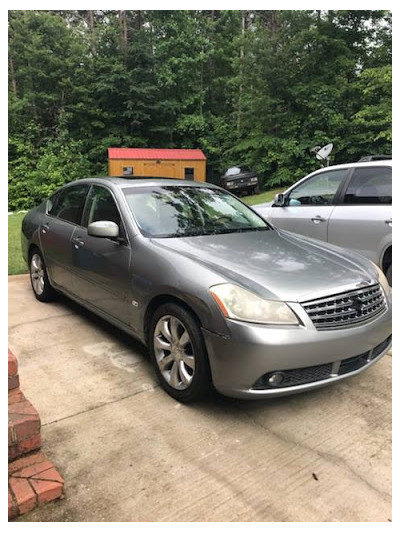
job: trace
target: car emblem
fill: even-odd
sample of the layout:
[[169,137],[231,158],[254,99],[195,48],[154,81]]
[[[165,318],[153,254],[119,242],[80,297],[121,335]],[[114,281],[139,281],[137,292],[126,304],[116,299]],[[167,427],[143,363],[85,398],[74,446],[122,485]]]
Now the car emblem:
[[372,284],[372,280],[370,279],[366,280],[364,280],[356,284],[356,287],[366,287]]
[[352,297],[352,305],[356,311],[358,315],[359,312],[360,313],[363,307],[363,303],[362,302],[358,297],[354,297],[353,299]]

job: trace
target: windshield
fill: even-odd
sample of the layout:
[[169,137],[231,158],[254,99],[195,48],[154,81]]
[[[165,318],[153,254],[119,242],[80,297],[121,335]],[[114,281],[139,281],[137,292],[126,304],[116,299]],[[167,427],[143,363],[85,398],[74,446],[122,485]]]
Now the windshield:
[[239,174],[247,172],[251,172],[251,169],[248,167],[243,166],[241,167],[232,167],[227,170],[225,174],[225,176],[232,176],[239,175]]
[[129,206],[143,235],[147,237],[181,237],[250,231],[269,230],[269,226],[263,219],[233,196],[224,191],[205,187],[173,186],[147,186],[123,189]]

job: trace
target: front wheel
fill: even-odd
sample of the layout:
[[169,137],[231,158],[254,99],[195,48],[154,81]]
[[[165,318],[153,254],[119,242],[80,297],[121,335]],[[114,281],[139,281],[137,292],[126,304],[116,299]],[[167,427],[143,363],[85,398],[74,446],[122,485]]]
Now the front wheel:
[[191,313],[181,306],[173,303],[161,305],[153,317],[149,333],[149,347],[154,368],[161,384],[165,391],[176,400],[186,403],[203,399],[212,390],[211,377],[206,349],[200,327]]
[[391,287],[392,285],[392,264],[390,264],[390,265],[386,271],[386,277],[388,282]]
[[44,260],[42,254],[38,249],[34,249],[30,257],[30,278],[33,291],[36,298],[42,302],[48,302],[54,299],[57,293],[50,284]]

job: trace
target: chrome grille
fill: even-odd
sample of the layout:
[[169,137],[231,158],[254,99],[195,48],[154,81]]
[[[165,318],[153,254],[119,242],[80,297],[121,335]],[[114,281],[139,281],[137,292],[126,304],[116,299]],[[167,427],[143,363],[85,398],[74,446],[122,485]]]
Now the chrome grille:
[[325,329],[342,328],[349,325],[361,323],[378,315],[386,309],[386,303],[380,284],[376,284],[371,286],[335,295],[331,297],[324,298],[303,302],[302,305],[315,326],[319,330]]

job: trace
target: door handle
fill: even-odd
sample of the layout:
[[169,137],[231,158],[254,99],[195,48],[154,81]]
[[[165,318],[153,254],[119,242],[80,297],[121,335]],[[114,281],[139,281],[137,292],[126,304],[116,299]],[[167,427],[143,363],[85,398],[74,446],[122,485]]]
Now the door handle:
[[320,215],[317,215],[317,216],[310,219],[316,224],[319,224],[321,222],[326,222],[326,219],[320,216]]
[[78,238],[74,238],[73,240],[72,238],[72,243],[73,243],[75,248],[78,249],[84,245],[84,241],[82,239]]
[[41,232],[44,234],[46,234],[49,229],[49,225],[50,224],[46,223],[44,224],[43,224],[41,228]]
[[392,227],[392,219],[387,219],[389,220],[385,220],[385,223],[391,227]]

